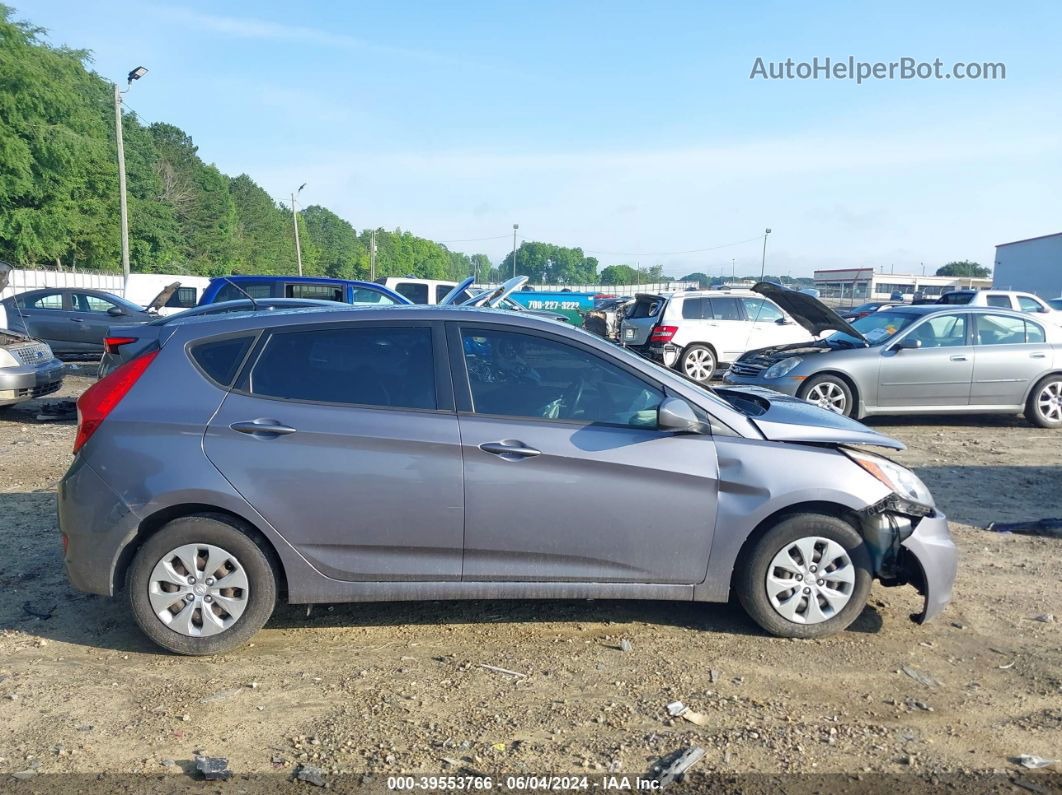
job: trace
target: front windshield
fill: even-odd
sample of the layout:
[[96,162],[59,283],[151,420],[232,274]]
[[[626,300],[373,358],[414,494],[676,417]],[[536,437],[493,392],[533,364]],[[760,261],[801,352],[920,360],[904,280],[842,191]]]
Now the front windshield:
[[1062,298],[1058,298],[1047,301],[1047,303],[1054,309],[1058,310],[1062,310]]
[[[866,342],[873,346],[884,343],[917,319],[918,315],[908,313],[882,310],[858,319],[850,324],[862,334]],[[837,331],[825,338],[828,344],[842,346],[861,346],[865,344],[863,340],[841,331]]]

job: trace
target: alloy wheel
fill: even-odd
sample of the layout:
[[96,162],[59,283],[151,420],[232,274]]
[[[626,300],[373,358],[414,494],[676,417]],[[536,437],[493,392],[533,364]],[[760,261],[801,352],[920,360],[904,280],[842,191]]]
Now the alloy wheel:
[[787,544],[773,558],[767,570],[765,585],[769,601],[776,612],[787,620],[801,624],[817,624],[836,616],[851,600],[855,583],[855,568],[846,550],[835,541],[819,536],[801,538]]
[[821,407],[840,414],[845,414],[847,407],[847,399],[845,393],[839,385],[830,381],[813,384],[806,394],[805,399]]
[[247,608],[249,595],[248,577],[242,565],[236,557],[220,547],[208,544],[186,544],[172,550],[161,558],[152,570],[148,585],[148,597],[153,611],[162,623],[179,634],[191,637],[207,637],[221,633],[236,623]]
[[710,379],[714,372],[715,368],[715,363],[714,358],[710,352],[704,349],[697,348],[688,352],[683,363],[683,368],[686,375],[695,380],[700,381],[706,381]]
[[1062,381],[1053,381],[1046,384],[1039,393],[1036,400],[1037,408],[1043,418],[1049,422],[1054,423],[1062,421]]

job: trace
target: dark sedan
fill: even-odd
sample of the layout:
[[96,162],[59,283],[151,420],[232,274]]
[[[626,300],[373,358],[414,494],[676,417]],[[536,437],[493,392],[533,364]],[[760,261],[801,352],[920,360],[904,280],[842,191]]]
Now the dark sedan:
[[114,325],[144,323],[157,316],[144,308],[116,295],[104,291],[76,288],[49,288],[20,293],[2,301],[10,330],[45,341],[56,355],[99,354],[104,351],[103,339]]

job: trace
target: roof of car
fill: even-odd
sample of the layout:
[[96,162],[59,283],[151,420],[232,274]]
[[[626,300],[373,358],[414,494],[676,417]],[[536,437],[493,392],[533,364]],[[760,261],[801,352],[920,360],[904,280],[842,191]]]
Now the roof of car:
[[212,278],[211,283],[231,281],[239,283],[255,283],[266,282],[271,283],[279,281],[290,283],[322,283],[344,285],[371,286],[377,289],[383,286],[373,282],[359,280],[339,279],[328,277],[293,276],[285,275],[250,274],[236,274],[229,276]]
[[967,312],[981,314],[1006,314],[1029,319],[1029,314],[1002,307],[976,306],[961,304],[937,304],[926,304],[910,305],[904,304],[891,307],[889,311],[910,314],[923,315],[944,312]]

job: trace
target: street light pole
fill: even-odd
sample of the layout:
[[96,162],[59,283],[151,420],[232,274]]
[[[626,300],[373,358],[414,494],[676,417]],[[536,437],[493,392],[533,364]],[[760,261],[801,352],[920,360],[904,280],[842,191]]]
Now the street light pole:
[[517,250],[516,245],[517,230],[519,229],[519,224],[513,224],[513,248],[512,252],[513,262],[513,278],[516,274]]
[[308,183],[303,183],[297,190],[291,194],[291,206],[293,218],[294,234],[294,239],[296,251],[298,271],[300,278],[303,274],[300,242],[296,208],[296,197],[306,185]]
[[126,175],[122,117],[122,94],[130,90],[132,82],[144,76],[148,70],[141,65],[128,73],[127,80],[127,88],[122,91],[118,83],[114,83],[114,95],[117,155],[119,178],[120,219],[121,235],[121,255],[123,274],[123,285],[127,290],[130,271],[129,236]]
[[765,230],[763,246],[763,251],[761,263],[761,270],[760,281],[762,282],[764,278],[765,270],[765,258],[767,239],[772,230],[770,228],[766,228]]

